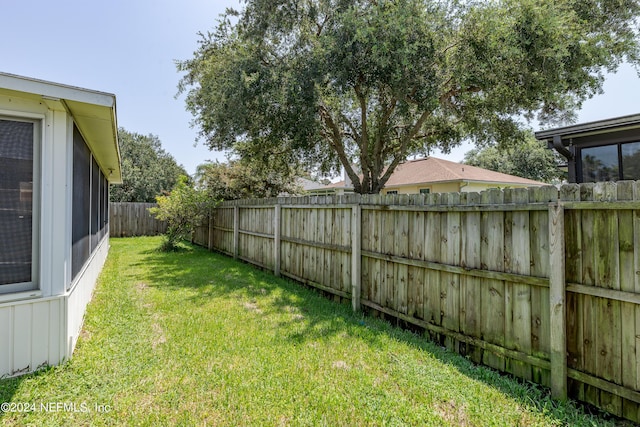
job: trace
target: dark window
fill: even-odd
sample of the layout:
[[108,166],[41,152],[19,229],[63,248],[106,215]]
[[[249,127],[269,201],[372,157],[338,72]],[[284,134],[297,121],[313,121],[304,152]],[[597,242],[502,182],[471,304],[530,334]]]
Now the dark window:
[[614,181],[619,180],[618,145],[602,146],[581,149],[582,171],[582,182],[591,182]]
[[430,194],[430,189],[428,188],[424,188],[419,190],[420,194]]
[[100,237],[101,239],[105,236],[107,231],[108,213],[108,182],[105,177],[101,171],[100,176],[100,186],[101,192],[100,199]]
[[72,225],[72,277],[75,278],[98,245],[106,234],[106,225],[108,221],[108,182],[78,129],[74,127],[73,149],[73,202]]
[[91,153],[79,131],[74,126],[73,141],[73,201],[72,206],[73,210],[72,215],[72,278],[77,275],[88,258],[90,254],[90,219],[91,197]]
[[0,292],[9,292],[33,287],[34,277],[34,184],[34,152],[36,127],[34,122],[9,120],[0,120]]
[[390,190],[385,193],[389,195],[394,194],[398,194],[398,191],[396,190]]
[[584,148],[580,149],[581,173],[582,182],[596,182],[626,180],[640,180],[640,142],[629,142]]
[[100,180],[101,173],[98,165],[94,158],[92,161],[91,188],[91,253],[97,248],[100,238],[100,205],[101,199],[100,194],[101,178]]
[[622,164],[623,179],[628,180],[640,180],[640,142],[633,142],[631,143],[621,144]]

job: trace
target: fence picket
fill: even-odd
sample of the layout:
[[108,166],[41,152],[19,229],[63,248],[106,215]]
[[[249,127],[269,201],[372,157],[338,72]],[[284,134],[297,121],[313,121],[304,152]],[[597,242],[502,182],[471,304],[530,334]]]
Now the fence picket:
[[[460,194],[335,196],[225,202],[216,209],[212,219],[194,234],[194,241],[232,255],[237,249],[246,261],[269,268],[276,266],[274,241],[279,241],[280,272],[340,298],[350,298],[355,310],[359,307],[425,328],[431,338],[479,362],[553,388],[555,396],[563,397],[564,393],[636,422],[640,421],[640,307],[636,295],[640,294],[640,255],[640,182],[562,186]],[[112,211],[112,229],[116,229],[121,213]],[[565,231],[555,226],[562,220]],[[278,211],[279,227],[274,225]]]
[[158,205],[154,203],[139,203],[111,202],[109,205],[109,228],[111,237],[151,236],[166,233],[166,222],[157,220],[147,210]]

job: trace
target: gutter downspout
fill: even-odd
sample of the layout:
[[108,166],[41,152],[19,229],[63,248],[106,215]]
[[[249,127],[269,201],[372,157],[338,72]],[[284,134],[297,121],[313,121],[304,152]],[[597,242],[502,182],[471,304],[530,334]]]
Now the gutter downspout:
[[573,183],[577,182],[576,177],[577,173],[576,172],[575,149],[573,146],[570,146],[568,150],[562,143],[562,139],[560,135],[554,135],[552,145],[555,150],[560,154],[567,159],[568,163],[568,176],[569,182]]

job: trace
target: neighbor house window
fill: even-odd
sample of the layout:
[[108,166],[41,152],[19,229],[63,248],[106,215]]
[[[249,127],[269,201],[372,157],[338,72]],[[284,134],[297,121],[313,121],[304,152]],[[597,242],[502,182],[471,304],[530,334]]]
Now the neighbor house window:
[[38,251],[39,189],[38,180],[39,174],[39,121],[0,117],[0,294],[37,288],[37,255]]
[[618,145],[609,145],[582,149],[581,153],[583,182],[617,181],[619,173],[618,160]]
[[385,193],[389,195],[395,194],[398,194],[398,191],[396,190],[390,190]]
[[640,142],[631,142],[584,148],[580,149],[581,171],[582,182],[596,182],[626,180],[640,180]]
[[640,142],[635,142],[631,143],[621,144],[622,175],[624,180],[640,180]]
[[430,188],[423,188],[419,190],[420,194],[430,194]]

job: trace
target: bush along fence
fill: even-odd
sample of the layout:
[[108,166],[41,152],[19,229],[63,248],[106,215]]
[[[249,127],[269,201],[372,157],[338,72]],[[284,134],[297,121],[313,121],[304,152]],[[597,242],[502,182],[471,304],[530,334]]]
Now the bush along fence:
[[433,339],[475,361],[551,388],[552,395],[560,399],[571,397],[636,422],[640,421],[640,182],[618,182],[523,189],[491,190],[481,193],[450,193],[421,195],[327,196],[230,201],[218,206],[207,223],[194,232],[194,242],[352,301],[353,309],[380,313],[426,329]]
[[158,206],[154,203],[139,203],[117,202],[111,202],[109,208],[110,236],[113,237],[150,236],[162,234],[166,232],[166,222],[157,220],[149,213],[148,208]]

